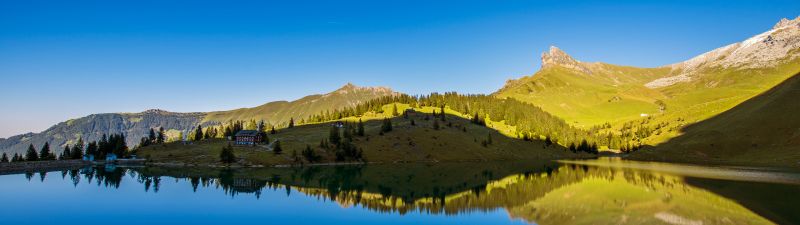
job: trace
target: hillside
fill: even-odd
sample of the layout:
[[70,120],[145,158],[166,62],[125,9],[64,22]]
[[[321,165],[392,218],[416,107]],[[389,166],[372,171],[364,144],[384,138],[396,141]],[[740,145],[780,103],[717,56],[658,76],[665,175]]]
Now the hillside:
[[269,124],[282,125],[286,123],[292,118],[298,121],[323,112],[355,106],[360,103],[380,97],[387,96],[393,96],[399,94],[386,87],[359,87],[349,83],[332,92],[325,94],[310,95],[294,101],[279,101],[267,103],[263,105],[251,108],[244,108],[227,111],[209,112],[204,119],[204,121],[215,121],[222,122],[232,120],[263,120]]
[[664,143],[638,152],[630,157],[631,159],[703,163],[781,166],[800,167],[800,115],[800,73],[766,92],[746,101],[727,111],[707,120],[687,126],[681,130],[683,134]]
[[66,121],[55,125],[40,133],[29,133],[10,137],[0,141],[0,151],[11,154],[16,153],[22,154],[32,144],[39,149],[46,142],[50,142],[51,149],[57,152],[61,152],[65,144],[73,144],[80,138],[87,142],[100,139],[103,134],[109,134],[124,133],[128,144],[132,147],[134,144],[138,144],[138,140],[145,136],[150,128],[164,127],[175,132],[179,130],[187,130],[197,125],[204,118],[204,113],[177,113],[160,110],[148,110],[140,113],[113,113],[95,114],[80,118]]
[[[464,118],[448,115],[446,121],[439,120],[427,113],[409,112],[408,117],[392,117],[393,128],[391,132],[381,133],[382,115],[373,115],[363,118],[372,120],[365,121],[365,136],[354,136],[352,144],[363,152],[364,161],[389,163],[394,162],[438,162],[471,161],[524,160],[588,157],[588,154],[574,154],[557,145],[545,146],[544,142],[539,140],[527,141],[508,137],[488,127],[476,125]],[[237,165],[282,165],[300,163],[291,157],[294,150],[299,154],[309,145],[320,158],[317,162],[312,162],[302,159],[303,163],[327,163],[336,161],[335,149],[320,147],[323,140],[328,141],[332,123],[321,123],[297,126],[292,128],[279,129],[277,134],[271,134],[267,137],[272,141],[280,140],[284,154],[276,155],[263,146],[245,147],[233,147],[237,160]],[[158,163],[200,165],[222,165],[219,161],[219,153],[228,142],[221,139],[201,141],[186,145],[177,142],[151,146],[140,149],[137,154]],[[349,159],[345,162],[364,162],[361,160]],[[354,117],[344,121],[358,121]],[[436,129],[434,123],[438,123],[440,128]],[[483,145],[492,136],[489,144]]]
[[161,110],[149,110],[139,113],[115,113],[95,114],[59,123],[40,133],[29,133],[10,137],[6,139],[0,139],[0,152],[12,153],[23,153],[31,143],[38,149],[48,141],[56,153],[62,151],[64,145],[75,143],[80,136],[87,142],[97,140],[104,134],[121,133],[125,134],[128,147],[134,147],[151,128],[156,129],[164,127],[169,137],[173,139],[178,138],[181,133],[185,135],[198,125],[204,125],[216,124],[233,120],[264,120],[271,124],[280,125],[285,124],[292,117],[299,119],[325,111],[339,109],[372,99],[398,94],[387,88],[379,87],[359,87],[349,83],[339,89],[330,93],[307,96],[295,101],[280,101],[267,103],[258,107],[237,109],[228,111],[185,113],[168,112]]
[[585,128],[608,123],[615,132],[629,122],[646,124],[654,135],[641,139],[642,143],[657,144],[677,135],[682,126],[704,120],[730,109],[744,101],[768,90],[800,71],[800,17],[793,20],[783,19],[771,29],[744,41],[723,47],[682,62],[655,68],[640,68],[599,63],[579,62],[555,47],[542,55],[542,69],[534,75],[511,81],[493,95],[500,98],[512,98],[532,103],[572,124]]

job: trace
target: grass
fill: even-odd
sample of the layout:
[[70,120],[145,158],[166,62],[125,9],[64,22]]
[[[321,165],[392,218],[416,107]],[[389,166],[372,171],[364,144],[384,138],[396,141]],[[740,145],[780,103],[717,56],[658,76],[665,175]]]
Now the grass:
[[684,127],[680,130],[681,135],[649,149],[635,154],[633,158],[641,160],[676,161],[683,162],[793,167],[800,167],[800,116],[800,101],[800,73],[773,88],[730,109],[703,121]]
[[[444,122],[427,114],[435,108],[420,108],[418,112],[410,112],[407,119],[401,116],[391,117],[393,105],[385,105],[383,113],[370,113],[358,118],[344,118],[343,121],[355,122],[361,119],[365,124],[365,137],[354,137],[353,143],[364,151],[364,158],[369,162],[389,163],[396,162],[439,162],[472,161],[527,160],[543,160],[580,157],[591,157],[588,155],[574,154],[557,145],[545,146],[542,141],[526,141],[509,137],[500,131],[510,132],[513,128],[498,122],[490,123],[501,131],[473,124],[468,120],[457,115],[448,114]],[[335,152],[320,147],[320,142],[328,137],[331,123],[317,123],[300,125],[292,128],[280,129],[277,134],[269,135],[270,140],[280,140],[284,150],[283,154],[276,155],[259,146],[234,146],[234,153],[239,159],[236,165],[244,166],[293,164],[291,154],[295,150],[298,154],[309,145],[322,158],[320,162],[335,162]],[[158,163],[222,166],[218,161],[222,147],[227,145],[228,141],[221,139],[199,141],[185,145],[179,142],[144,147],[136,154]],[[393,131],[380,135],[381,122],[383,118],[392,118]],[[397,104],[398,110],[408,109],[409,105]],[[439,123],[440,129],[434,129],[434,120]],[[491,144],[483,145],[491,137]]]
[[[578,127],[588,128],[592,126],[609,123],[613,126],[600,132],[619,132],[623,125],[629,122],[642,123],[647,119],[647,125],[664,124],[655,134],[642,140],[643,144],[658,145],[682,134],[681,129],[685,126],[711,118],[733,108],[739,104],[764,92],[784,81],[800,70],[800,59],[782,62],[778,67],[763,69],[707,69],[701,72],[694,81],[656,89],[644,88],[643,84],[659,77],[670,76],[669,71],[662,68],[639,68],[615,66],[604,64],[592,66],[593,74],[585,74],[568,69],[555,67],[542,70],[531,76],[510,83],[494,95],[501,98],[514,98],[532,103]],[[662,112],[655,103],[658,100],[664,101],[667,109]],[[648,114],[648,118],[643,118],[639,114]]]

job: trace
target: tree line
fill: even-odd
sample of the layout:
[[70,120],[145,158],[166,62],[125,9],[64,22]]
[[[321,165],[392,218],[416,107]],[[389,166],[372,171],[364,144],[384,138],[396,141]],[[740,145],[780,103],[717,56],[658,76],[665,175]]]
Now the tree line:
[[97,141],[93,141],[85,144],[81,137],[71,146],[65,143],[63,151],[57,155],[51,149],[49,142],[45,142],[39,150],[32,144],[30,144],[25,154],[15,154],[10,157],[4,152],[0,158],[0,162],[4,163],[11,162],[36,161],[63,160],[82,159],[84,155],[92,155],[97,159],[103,159],[109,154],[115,154],[119,157],[127,157],[130,153],[126,143],[124,134],[118,134],[104,135]]

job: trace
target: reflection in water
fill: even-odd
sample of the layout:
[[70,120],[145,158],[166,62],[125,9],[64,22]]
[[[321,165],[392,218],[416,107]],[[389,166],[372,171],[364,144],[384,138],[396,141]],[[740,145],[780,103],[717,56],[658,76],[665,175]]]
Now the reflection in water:
[[[768,224],[775,223],[797,223],[796,206],[789,205],[781,210],[769,206],[772,199],[732,191],[744,186],[750,192],[765,192],[774,195],[785,195],[784,201],[797,202],[793,195],[800,192],[796,184],[783,182],[767,183],[744,181],[740,179],[724,180],[689,177],[674,173],[626,166],[603,166],[602,160],[591,163],[458,163],[379,165],[287,168],[232,169],[143,167],[139,168],[114,168],[98,167],[62,171],[61,176],[76,185],[80,182],[87,182],[110,188],[119,188],[125,176],[129,176],[142,185],[144,191],[158,192],[163,178],[185,183],[195,192],[202,188],[222,189],[227,195],[252,194],[258,199],[264,190],[285,191],[287,196],[296,193],[336,202],[343,207],[361,207],[380,212],[403,214],[411,212],[425,212],[433,214],[459,215],[503,209],[513,218],[539,224]],[[612,161],[614,165],[626,163],[623,161]],[[40,179],[44,180],[47,174],[41,172]],[[35,174],[26,174],[26,178],[32,179]]]

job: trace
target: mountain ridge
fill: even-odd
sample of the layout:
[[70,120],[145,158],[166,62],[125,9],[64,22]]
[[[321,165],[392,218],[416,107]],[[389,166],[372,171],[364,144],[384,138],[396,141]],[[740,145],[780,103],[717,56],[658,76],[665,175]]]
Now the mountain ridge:
[[[60,152],[66,144],[73,145],[79,138],[83,138],[85,143],[99,139],[103,134],[122,133],[126,135],[126,141],[129,147],[134,147],[149,130],[164,127],[169,137],[176,138],[180,135],[187,135],[189,131],[199,125],[214,125],[231,120],[263,120],[275,125],[281,125],[287,123],[290,118],[302,119],[306,116],[313,115],[323,112],[317,109],[324,108],[332,110],[354,105],[361,102],[384,96],[400,94],[387,87],[362,87],[349,83],[329,93],[311,95],[292,101],[273,101],[255,107],[211,112],[171,112],[160,109],[150,109],[139,112],[97,113],[78,118],[67,120],[56,124],[41,132],[36,133],[30,132],[0,139],[0,151],[11,154],[24,152],[30,143],[39,148],[47,141],[55,152]],[[247,115],[235,114],[242,111],[253,111],[257,113]]]

